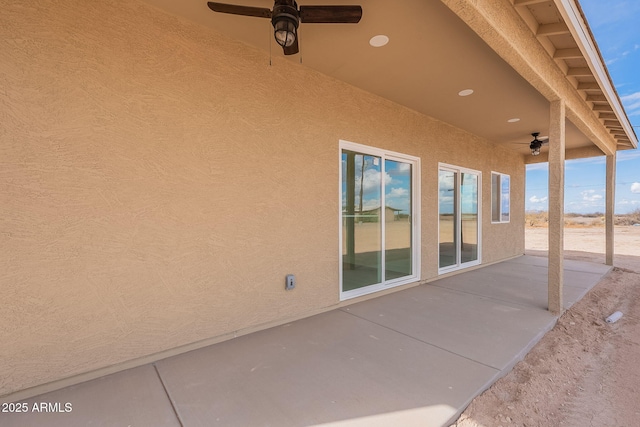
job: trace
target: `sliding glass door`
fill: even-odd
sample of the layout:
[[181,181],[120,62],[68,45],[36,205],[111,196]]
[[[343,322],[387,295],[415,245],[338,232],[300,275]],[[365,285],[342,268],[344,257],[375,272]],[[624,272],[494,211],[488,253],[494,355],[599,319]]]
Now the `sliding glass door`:
[[382,201],[381,176],[381,157],[343,150],[342,156],[343,166],[343,177],[342,190],[343,204],[342,208],[343,244],[343,291],[349,291],[382,282],[382,213],[380,209]]
[[481,184],[481,176],[480,172],[448,165],[439,165],[439,271],[444,272],[478,264],[480,260],[480,211],[479,206],[481,202],[480,192]]
[[479,225],[478,219],[479,217],[478,207],[479,201],[479,174],[461,172],[460,193],[460,264],[466,264],[478,261]]
[[413,210],[412,191],[412,164],[402,161],[385,159],[385,172],[391,179],[385,181],[385,228],[385,280],[388,281],[413,275],[413,266],[413,218],[411,214]]
[[439,267],[443,268],[455,265],[457,264],[458,254],[458,215],[457,190],[457,174],[453,171],[441,169],[439,171]]
[[341,213],[341,295],[343,299],[381,290],[387,287],[411,282],[418,279],[419,255],[417,211],[418,183],[418,159],[408,156],[346,142],[341,142],[341,177],[340,181]]

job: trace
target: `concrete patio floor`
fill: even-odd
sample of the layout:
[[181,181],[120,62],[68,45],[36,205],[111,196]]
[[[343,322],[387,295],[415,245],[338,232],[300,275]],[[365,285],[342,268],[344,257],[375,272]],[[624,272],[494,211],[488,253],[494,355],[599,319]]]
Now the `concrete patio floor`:
[[[0,426],[21,426],[243,426],[446,426],[455,419],[474,398],[511,369],[558,320],[547,311],[547,258],[523,256],[514,259],[460,274],[273,328],[25,400],[30,411],[25,414],[0,413]],[[564,301],[567,308],[584,296],[609,270],[608,266],[565,259]],[[72,403],[72,411],[64,413],[36,413],[30,409],[40,402]]]

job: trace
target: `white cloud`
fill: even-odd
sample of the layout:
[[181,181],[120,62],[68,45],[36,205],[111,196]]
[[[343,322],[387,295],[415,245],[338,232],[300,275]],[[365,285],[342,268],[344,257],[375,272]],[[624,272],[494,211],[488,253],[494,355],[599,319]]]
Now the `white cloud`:
[[569,169],[569,166],[578,164],[583,165],[585,164],[604,165],[607,159],[603,156],[600,157],[596,157],[579,159],[571,159],[566,161],[566,169]]
[[[379,170],[371,169],[365,169],[363,177],[359,176],[360,171],[356,171],[356,191],[359,191],[360,187],[359,184],[362,177],[363,189],[365,193],[375,192],[379,191],[381,178],[381,173]],[[384,181],[385,185],[391,183],[392,179],[386,172],[385,174]]]
[[442,204],[451,203],[452,203],[454,199],[453,196],[440,196],[440,198],[439,199]]
[[547,201],[548,199],[548,197],[547,196],[539,198],[538,197],[534,195],[528,200],[532,203],[543,203]]
[[603,199],[603,196],[599,194],[594,194],[597,192],[594,190],[588,190],[580,192],[584,201],[591,202],[595,202],[600,200]]
[[630,190],[631,190],[632,193],[640,193],[640,182],[634,182],[631,186]]
[[618,205],[635,205],[640,204],[640,200],[633,200],[623,199],[616,203]]
[[407,179],[410,175],[411,169],[411,165],[407,163],[387,161],[386,169],[386,173],[393,178],[392,184],[397,184],[402,183],[402,178]]
[[527,164],[526,167],[526,171],[545,170],[545,171],[548,170],[548,163],[544,162],[545,163],[539,163]]
[[621,100],[624,101],[640,101],[640,92],[636,92],[628,95],[621,96]]
[[636,93],[629,94],[621,97],[622,102],[629,115],[634,115],[640,112],[640,92],[634,92]]
[[639,158],[640,158],[640,153],[636,150],[626,150],[628,151],[623,151],[618,153],[617,158],[617,162],[632,160]]
[[[374,199],[366,200],[367,199],[363,200],[363,211],[378,209],[380,206],[380,200],[378,199]],[[358,210],[360,209],[356,207],[357,211]]]
[[410,194],[409,193],[408,189],[404,188],[392,188],[390,192],[385,195],[389,198],[397,198],[406,197]]
[[397,167],[397,169],[399,172],[408,173],[411,169],[411,165],[407,163],[399,163]]

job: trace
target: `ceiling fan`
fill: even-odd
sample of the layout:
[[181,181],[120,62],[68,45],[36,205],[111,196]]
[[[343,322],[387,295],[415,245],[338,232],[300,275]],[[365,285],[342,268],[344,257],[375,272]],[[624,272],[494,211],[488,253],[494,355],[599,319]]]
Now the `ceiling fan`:
[[531,149],[531,154],[534,156],[538,156],[540,153],[540,149],[544,144],[548,144],[549,136],[544,136],[540,137],[540,132],[534,132],[530,134],[535,138],[531,142],[527,143],[522,143],[518,142],[515,144],[529,144],[529,148]]
[[208,7],[215,12],[264,18],[270,18],[274,29],[274,35],[277,43],[282,46],[285,55],[291,55],[299,52],[297,30],[300,23],[358,23],[362,16],[362,7],[355,5],[333,6],[298,6],[295,0],[274,0],[273,11],[267,8],[234,5],[214,2],[207,2]]
[[534,132],[531,134],[534,138],[534,140],[530,142],[530,147],[532,155],[535,156],[539,155],[541,146],[548,143],[548,138],[549,137],[545,136],[539,138],[539,132]]

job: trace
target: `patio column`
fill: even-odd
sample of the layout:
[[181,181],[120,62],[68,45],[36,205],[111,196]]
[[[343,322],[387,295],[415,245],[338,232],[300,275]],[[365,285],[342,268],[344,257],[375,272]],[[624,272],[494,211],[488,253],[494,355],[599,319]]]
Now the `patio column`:
[[551,101],[550,109],[549,156],[549,221],[548,238],[549,242],[548,261],[548,308],[553,314],[560,315],[563,310],[563,260],[564,238],[564,186],[565,164],[565,133],[566,107],[563,99]]
[[606,155],[606,209],[605,213],[606,231],[606,265],[613,266],[614,256],[614,224],[615,202],[615,183],[616,161],[616,152],[614,151],[612,155]]

